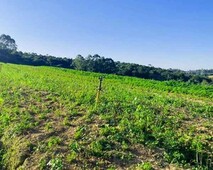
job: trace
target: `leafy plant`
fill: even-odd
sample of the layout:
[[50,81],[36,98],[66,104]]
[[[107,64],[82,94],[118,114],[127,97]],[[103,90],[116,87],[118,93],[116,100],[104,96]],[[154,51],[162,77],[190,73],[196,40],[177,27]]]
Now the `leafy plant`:
[[62,170],[63,168],[63,162],[61,158],[53,158],[55,159],[51,159],[47,164],[50,168],[50,170]]

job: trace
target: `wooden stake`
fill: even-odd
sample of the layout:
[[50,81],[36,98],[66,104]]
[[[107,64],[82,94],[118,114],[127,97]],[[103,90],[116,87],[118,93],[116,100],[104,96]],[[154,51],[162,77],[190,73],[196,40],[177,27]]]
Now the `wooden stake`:
[[96,106],[99,101],[100,95],[100,94],[102,90],[102,85],[103,77],[99,77],[99,85],[96,97]]

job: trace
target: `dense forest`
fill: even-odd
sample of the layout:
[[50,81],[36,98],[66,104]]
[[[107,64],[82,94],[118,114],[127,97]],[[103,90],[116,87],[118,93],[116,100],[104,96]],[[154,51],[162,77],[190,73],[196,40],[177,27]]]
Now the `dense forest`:
[[192,72],[185,72],[181,70],[156,68],[152,66],[146,66],[132,63],[116,62],[113,59],[100,56],[97,54],[93,55],[89,55],[86,57],[80,56],[82,55],[77,55],[75,59],[58,57],[47,55],[39,55],[35,53],[24,53],[20,51],[17,51],[17,46],[15,40],[8,35],[4,34],[0,36],[0,62],[19,64],[31,65],[36,66],[50,66],[66,68],[87,71],[103,73],[114,74],[128,76],[132,76],[141,78],[159,80],[159,81],[172,80],[188,82],[193,83],[197,83],[212,84],[213,80],[208,78],[201,74],[195,74]]

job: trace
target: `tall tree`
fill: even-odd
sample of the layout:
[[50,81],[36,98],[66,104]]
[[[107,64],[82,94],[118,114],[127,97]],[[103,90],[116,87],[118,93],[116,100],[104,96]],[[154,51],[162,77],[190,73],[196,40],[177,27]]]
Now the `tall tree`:
[[87,65],[86,61],[83,56],[79,55],[78,54],[74,60],[73,59],[72,67],[77,70],[84,70],[85,71],[89,69],[87,69]]
[[8,35],[2,34],[0,37],[0,49],[4,49],[15,50],[16,51],[17,50],[17,46],[15,40]]

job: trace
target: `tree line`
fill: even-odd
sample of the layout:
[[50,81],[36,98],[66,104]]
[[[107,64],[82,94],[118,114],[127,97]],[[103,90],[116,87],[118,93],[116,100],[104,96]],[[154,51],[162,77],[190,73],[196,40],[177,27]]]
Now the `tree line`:
[[197,70],[192,70],[188,71],[189,73],[197,75],[208,76],[213,75],[213,69],[201,69]]
[[39,55],[35,53],[24,53],[20,51],[17,51],[17,46],[14,39],[13,39],[8,35],[0,35],[0,62],[19,64],[38,66],[50,66],[66,68],[87,71],[102,73],[122,75],[125,76],[130,76],[148,79],[152,79],[161,81],[172,80],[188,82],[195,83],[204,83],[206,84],[213,83],[213,80],[201,75],[195,75],[188,72],[180,71],[182,70],[156,68],[152,66],[146,66],[132,63],[116,62],[113,59],[100,56],[98,54],[92,55],[88,55],[86,58],[81,55],[77,55],[75,59],[68,58],[64,58],[47,55]]

